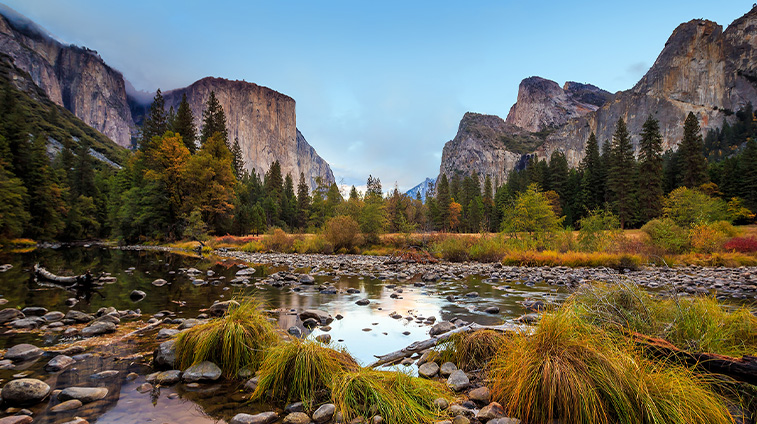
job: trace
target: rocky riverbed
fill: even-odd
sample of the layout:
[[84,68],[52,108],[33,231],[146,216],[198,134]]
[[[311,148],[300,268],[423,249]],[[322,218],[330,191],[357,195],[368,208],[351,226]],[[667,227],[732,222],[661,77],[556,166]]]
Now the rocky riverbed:
[[[222,313],[233,296],[253,293],[267,304],[271,318],[284,333],[345,346],[363,365],[372,362],[373,355],[387,353],[471,322],[487,325],[510,321],[535,322],[539,311],[566,298],[574,287],[591,280],[634,282],[655,291],[674,291],[681,295],[713,294],[738,304],[751,303],[757,292],[757,268],[651,267],[619,273],[609,269],[527,268],[475,263],[415,263],[382,256],[261,254],[217,250],[211,259],[171,254],[170,249],[110,248],[95,247],[50,250],[0,258],[0,345],[5,347],[0,365],[3,423],[29,423],[142,422],[149,421],[199,423],[221,420],[236,423],[339,422],[340,416],[329,403],[307,411],[300,404],[284,405],[250,404],[247,399],[257,383],[254,375],[241,375],[238,381],[223,380],[216,364],[204,363],[183,371],[176,369],[173,347],[176,334]],[[428,355],[418,352],[400,363],[424,378],[437,378],[461,396],[451,405],[439,400],[439,406],[449,410],[452,423],[512,423],[493,402],[478,374],[456,370],[455,365],[426,362]],[[97,286],[91,291],[70,290],[30,279],[32,265],[40,261],[54,272],[75,274],[90,270],[99,277]]]

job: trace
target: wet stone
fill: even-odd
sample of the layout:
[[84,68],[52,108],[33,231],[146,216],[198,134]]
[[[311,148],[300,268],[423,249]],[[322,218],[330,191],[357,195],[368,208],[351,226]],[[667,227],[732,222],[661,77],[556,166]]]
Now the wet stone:
[[186,370],[183,375],[183,380],[186,382],[207,381],[205,380],[213,381],[217,380],[221,377],[222,371],[217,365],[209,361],[206,361],[193,365]]
[[283,420],[283,424],[307,424],[311,422],[310,417],[306,414],[302,412],[294,412],[287,415]]
[[427,362],[419,367],[418,373],[421,377],[428,378],[432,378],[438,374],[440,367],[434,362]]
[[45,366],[45,370],[51,372],[57,372],[62,370],[66,368],[76,362],[73,358],[65,355],[58,355],[51,359]]
[[150,284],[154,285],[152,286],[161,287],[165,285],[169,283],[164,279],[156,279]]
[[328,403],[330,404],[325,404],[320,406],[313,414],[313,420],[317,423],[324,423],[332,419],[336,410],[336,405]]
[[37,403],[45,398],[50,393],[50,387],[45,383],[37,379],[25,378],[13,380],[5,384],[0,393],[4,402],[11,405],[28,405]]
[[9,416],[0,418],[0,424],[28,424],[33,422],[33,417],[26,415],[19,415],[15,416]]
[[[106,370],[97,373],[90,376],[91,379],[100,380],[102,380],[115,377],[119,375],[121,373],[117,370]],[[129,379],[129,376],[127,376],[127,379]]]
[[15,320],[10,322],[10,326],[16,329],[34,329],[38,328],[44,324],[45,322],[43,318],[36,316]]
[[169,368],[174,368],[174,364],[176,360],[175,340],[170,340],[160,344],[156,349],[153,354],[153,362],[155,366]]
[[456,370],[450,374],[447,380],[447,386],[452,390],[456,392],[461,391],[465,389],[470,385],[470,381],[467,375],[461,370]]
[[156,339],[160,340],[161,339],[165,339],[170,338],[180,333],[180,331],[175,329],[170,329],[164,328],[159,330],[158,334],[156,335]]
[[9,348],[4,357],[15,362],[21,362],[37,358],[45,352],[39,348],[30,344],[19,344]]
[[429,335],[433,337],[434,336],[442,334],[452,330],[456,328],[455,325],[450,322],[446,321],[442,321],[434,325],[429,332]]
[[0,311],[0,324],[4,324],[13,320],[26,318],[25,316],[20,310],[13,308],[7,308]]
[[505,412],[501,405],[497,402],[493,402],[488,405],[484,407],[477,413],[476,417],[481,421],[485,421],[496,418],[501,418],[505,417]]
[[108,389],[103,387],[70,387],[61,391],[57,396],[59,400],[64,401],[72,399],[76,399],[80,401],[84,404],[105,398],[108,393]]
[[53,311],[45,314],[41,317],[46,321],[51,323],[61,321],[65,316],[66,315],[61,312],[57,311]]
[[135,389],[140,393],[145,393],[150,392],[153,390],[153,386],[151,384],[147,383],[144,383],[139,386]]
[[234,416],[228,424],[270,424],[274,422],[278,419],[278,414],[271,411],[253,415],[241,413]]
[[54,406],[49,409],[53,412],[64,412],[69,411],[80,408],[84,404],[80,400],[76,399],[72,399],[63,402]]
[[315,337],[316,340],[324,344],[329,344],[331,340],[331,335],[327,334],[321,334]]
[[33,316],[38,316],[40,317],[46,314],[48,311],[46,308],[42,307],[26,307],[21,310],[22,313],[28,317]]
[[302,334],[302,332],[300,328],[295,326],[292,326],[286,331],[290,334],[295,336],[296,337],[300,337]]
[[84,337],[92,337],[114,332],[116,331],[116,324],[110,322],[106,322],[100,321],[92,324],[88,326],[81,330],[81,335]]
[[80,311],[71,310],[67,312],[64,318],[65,320],[69,320],[73,322],[80,323],[86,323],[94,320],[94,317]]

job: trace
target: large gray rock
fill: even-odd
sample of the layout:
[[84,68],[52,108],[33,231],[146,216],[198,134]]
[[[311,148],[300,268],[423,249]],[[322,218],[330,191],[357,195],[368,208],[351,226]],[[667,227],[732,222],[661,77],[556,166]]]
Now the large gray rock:
[[114,323],[110,322],[98,321],[88,326],[81,330],[81,335],[84,337],[90,337],[97,336],[109,333],[115,332],[117,327]]
[[299,314],[299,318],[303,321],[311,318],[319,321],[321,325],[328,325],[333,321],[333,317],[327,312],[321,310],[313,309],[309,309],[304,311]]
[[74,310],[70,310],[65,315],[64,319],[72,321],[78,323],[86,323],[94,320],[94,317],[83,312]]
[[446,362],[442,364],[440,369],[441,375],[445,377],[449,377],[457,368],[455,364],[451,362]]
[[209,361],[205,361],[193,365],[184,371],[182,379],[186,382],[207,381],[214,381],[219,379],[222,374],[222,370],[215,364]]
[[104,387],[70,387],[61,391],[57,396],[59,401],[66,401],[72,399],[76,399],[80,401],[84,404],[105,398],[108,393],[108,389]]
[[26,405],[35,404],[43,400],[50,393],[50,386],[40,380],[28,378],[23,378],[8,382],[2,389],[0,393],[4,402],[11,405]]
[[43,307],[39,307],[29,306],[31,307],[27,307],[23,308],[21,312],[28,317],[32,316],[36,316],[40,317],[46,314],[49,311],[45,308]]
[[146,380],[151,383],[153,382],[164,386],[172,385],[178,383],[181,379],[182,372],[178,370],[170,370],[153,374]]
[[492,419],[505,417],[505,411],[499,403],[495,402],[491,402],[490,404],[480,409],[480,411],[476,414],[476,418],[483,422]]
[[9,323],[10,326],[16,329],[34,329],[38,328],[44,324],[45,320],[38,316],[33,316],[25,318],[14,320]]
[[434,362],[426,362],[419,367],[418,373],[421,377],[428,378],[432,378],[438,374],[440,367]]
[[212,316],[220,317],[224,315],[227,311],[230,305],[239,306],[238,302],[234,300],[227,300],[229,301],[218,302],[214,303],[209,309],[208,307],[208,313]]
[[332,419],[336,411],[336,405],[328,403],[330,404],[325,404],[320,406],[313,414],[313,420],[317,423],[324,423]]
[[22,319],[26,317],[20,310],[13,308],[7,308],[0,311],[0,324],[4,324],[17,319]]
[[234,416],[228,424],[270,424],[274,422],[278,419],[278,413],[270,411],[272,412],[266,412],[253,415],[241,413]]
[[46,313],[42,318],[46,321],[51,323],[63,320],[65,316],[66,315],[59,311],[53,311]]
[[446,321],[442,321],[434,325],[429,332],[429,335],[433,337],[434,336],[442,334],[452,330],[456,328],[455,325],[450,322]]
[[66,368],[76,362],[74,359],[69,356],[65,355],[58,355],[53,358],[46,364],[45,369],[50,372],[57,372],[62,370]]
[[459,392],[469,387],[470,381],[468,377],[463,370],[456,370],[448,377],[447,381],[447,385],[452,391]]
[[168,341],[161,343],[155,350],[153,354],[153,365],[159,368],[175,368],[176,356],[175,340],[168,340]]
[[4,356],[5,359],[11,360],[15,362],[20,362],[35,359],[42,355],[44,352],[39,348],[30,344],[19,344],[12,347],[8,350]]

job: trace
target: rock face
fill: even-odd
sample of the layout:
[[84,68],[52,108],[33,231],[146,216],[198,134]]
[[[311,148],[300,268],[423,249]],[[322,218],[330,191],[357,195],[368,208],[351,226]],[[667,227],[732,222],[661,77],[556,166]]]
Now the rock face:
[[551,127],[557,127],[564,124],[571,119],[580,117],[598,109],[613,95],[592,85],[569,82],[565,83],[565,88],[561,88],[556,82],[539,77],[531,77],[525,79],[520,83],[517,100],[510,110],[505,122],[532,132],[538,132]]
[[295,101],[290,97],[268,88],[244,81],[233,81],[220,78],[206,77],[187,87],[166,92],[164,96],[167,107],[177,109],[183,94],[186,94],[188,102],[195,118],[195,123],[198,129],[202,127],[202,114],[210,94],[214,92],[225,113],[231,141],[238,138],[242,151],[245,167],[250,172],[254,171],[262,177],[275,159],[279,161],[283,175],[291,174],[295,184],[299,181],[300,172],[304,173],[310,187],[315,189],[317,177],[330,184],[335,181],[330,167],[315,151],[308,143],[296,127]]
[[[500,176],[501,183],[509,171],[525,164],[528,154],[547,159],[556,150],[561,150],[572,167],[578,166],[584,154],[585,142],[593,131],[600,143],[611,139],[618,119],[624,118],[637,151],[642,125],[650,114],[659,120],[664,149],[675,149],[682,138],[684,119],[690,111],[696,115],[704,132],[722,126],[723,120],[750,103],[757,104],[757,7],[753,9],[724,29],[713,21],[697,19],[681,24],[674,30],[654,64],[633,88],[612,95],[593,86],[569,82],[561,89],[556,83],[536,77],[528,78],[521,83],[517,101],[504,122],[491,126],[492,132],[464,131],[466,121],[474,121],[477,126],[496,121],[495,117],[467,114],[463,118],[457,136],[445,145],[440,172],[449,175],[455,172],[470,175],[474,170],[481,175]],[[501,141],[514,135],[541,138],[527,145],[508,145]]]
[[8,54],[19,68],[29,73],[36,84],[43,89],[50,99],[57,104],[65,107],[86,123],[104,134],[121,146],[130,146],[132,119],[126,98],[125,83],[120,73],[106,65],[96,52],[86,48],[62,44],[54,39],[45,31],[24,17],[3,6],[0,10],[0,52]]
[[[138,129],[136,124],[148,107],[135,96],[127,95],[127,83],[121,73],[109,67],[95,51],[82,47],[62,44],[33,22],[4,5],[0,5],[0,52],[9,56],[16,67],[29,74],[33,82],[55,103],[66,108],[87,124],[99,131],[121,146],[131,146],[132,135]],[[295,102],[291,97],[252,83],[208,77],[200,80],[187,87],[165,93],[166,107],[178,107],[182,94],[186,93],[198,128],[201,127],[202,113],[210,92],[214,91],[224,110],[231,139],[238,138],[241,146],[246,169],[263,175],[275,159],[280,162],[283,175],[290,173],[296,185],[302,171],[312,189],[316,187],[316,179],[321,178],[327,185],[335,181],[331,168],[307,142],[296,126]]]

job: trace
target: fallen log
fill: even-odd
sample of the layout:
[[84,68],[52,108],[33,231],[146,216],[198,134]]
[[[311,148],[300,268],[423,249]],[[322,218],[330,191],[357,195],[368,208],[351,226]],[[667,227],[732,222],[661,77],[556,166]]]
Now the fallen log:
[[699,368],[711,373],[724,375],[739,381],[757,385],[757,357],[746,355],[740,358],[731,357],[712,353],[695,353],[682,350],[666,340],[652,337],[638,333],[632,332],[631,336],[635,343],[643,348],[647,349],[655,356],[679,360],[690,366]]
[[422,341],[417,341],[400,350],[383,355],[373,355],[378,359],[367,367],[372,368],[378,367],[386,364],[390,364],[411,356],[416,353],[429,349],[449,339],[456,334],[481,330],[491,330],[503,332],[523,332],[528,333],[532,331],[532,328],[528,326],[515,324],[504,324],[492,326],[488,326],[472,323],[449,331]]
[[90,272],[88,271],[84,274],[76,276],[60,276],[53,274],[38,264],[34,264],[34,270],[35,277],[45,280],[54,282],[65,286],[82,285],[91,285],[93,282],[93,278]]

